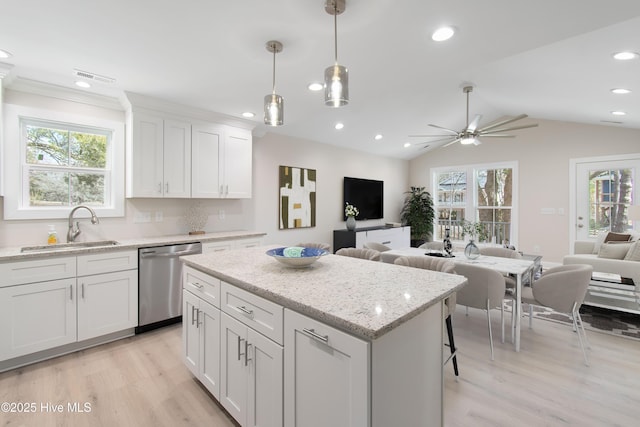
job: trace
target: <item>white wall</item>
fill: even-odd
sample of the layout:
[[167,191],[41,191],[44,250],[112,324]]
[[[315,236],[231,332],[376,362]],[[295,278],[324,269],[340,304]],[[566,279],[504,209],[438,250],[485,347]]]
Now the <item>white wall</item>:
[[[405,191],[409,190],[408,179],[408,161],[370,155],[357,151],[347,150],[334,146],[275,134],[267,133],[263,138],[254,138],[254,189],[255,229],[267,232],[266,243],[292,245],[303,242],[324,242],[332,244],[333,230],[346,227],[343,218],[343,177],[347,176],[384,181],[384,220],[358,221],[357,227],[380,225],[386,222],[398,222]],[[317,215],[316,227],[310,228],[279,230],[279,177],[278,173],[280,165],[313,169],[317,171]]]
[[[569,159],[640,152],[640,130],[625,129],[611,126],[584,125],[564,122],[526,119],[531,123],[539,123],[539,127],[515,132],[517,136],[512,139],[485,139],[480,146],[462,146],[458,144],[428,152],[410,162],[410,184],[431,187],[429,169],[437,167],[508,161],[517,161],[519,170],[519,238],[518,249],[528,253],[534,253],[534,247],[539,247],[544,261],[561,262],[562,258],[570,249],[569,232],[574,223],[569,216]],[[541,215],[541,208],[564,209],[565,214]]]

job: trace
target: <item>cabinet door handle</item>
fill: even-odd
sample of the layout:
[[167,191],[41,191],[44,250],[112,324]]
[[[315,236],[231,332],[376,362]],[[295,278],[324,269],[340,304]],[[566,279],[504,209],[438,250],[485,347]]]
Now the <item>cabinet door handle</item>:
[[228,183],[225,187],[225,195],[228,195],[229,191],[229,188]]
[[200,320],[200,316],[201,310],[197,309],[196,312],[196,326],[198,329],[201,324]]
[[81,288],[81,298],[84,299],[85,299],[85,287],[84,283],[82,283]]
[[168,193],[169,193],[169,185],[168,181],[165,185],[165,192]]
[[303,328],[303,332],[308,335],[315,339],[316,339],[325,343],[328,343],[329,338],[328,335],[321,335],[317,333],[314,329],[311,329]]
[[70,290],[70,300],[73,301],[73,285],[71,285],[69,286]]
[[237,345],[238,357],[238,361],[240,361],[242,355],[246,355],[246,353],[242,353],[241,350],[241,342],[244,341],[246,341],[239,336],[238,335]]
[[158,193],[162,193],[162,183],[160,183],[162,182],[158,183]]
[[192,308],[192,316],[191,316],[192,318],[191,325],[194,325],[195,321],[195,308],[196,310],[195,306],[190,307]]
[[245,361],[244,365],[247,366],[248,366],[248,361],[253,359],[249,358],[248,357],[248,350],[252,345],[253,344],[249,344],[247,340],[245,340],[245,351],[244,355],[245,357]]
[[220,195],[223,195],[224,193],[224,186],[222,185],[220,185],[220,192],[219,190]]
[[239,310],[246,315],[251,318],[253,318],[253,314],[254,314],[253,310],[250,310],[243,306],[239,307],[237,307],[238,309]]

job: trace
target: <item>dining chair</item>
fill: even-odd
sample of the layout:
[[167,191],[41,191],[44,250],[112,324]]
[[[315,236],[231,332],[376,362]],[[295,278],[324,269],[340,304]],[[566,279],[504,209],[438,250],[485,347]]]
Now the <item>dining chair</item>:
[[[485,247],[480,249],[480,253],[481,255],[497,257],[516,259],[521,259],[522,255],[515,250],[510,249],[502,247]],[[511,276],[507,275],[504,276],[505,284],[506,288],[511,292],[515,292],[516,284],[516,278]]]
[[303,247],[316,248],[322,249],[330,252],[330,245],[326,243],[318,243],[320,242],[315,243],[311,242],[313,243],[299,243],[297,246]]
[[[435,271],[446,273],[455,274],[455,264],[447,259],[431,257],[416,257],[400,257],[396,259],[393,264]],[[444,365],[451,360],[453,365],[455,377],[459,375],[457,360],[457,349],[455,346],[452,326],[451,315],[455,310],[456,302],[456,293],[452,293],[449,297],[445,299],[445,305],[446,315],[445,319],[450,351],[450,356],[444,361]]]
[[342,248],[335,252],[336,255],[365,259],[373,261],[380,261],[380,252],[376,250],[371,249],[359,248],[355,248],[352,247],[348,248]]
[[383,244],[375,242],[367,242],[365,243],[364,243],[363,247],[367,249],[372,249],[381,252],[383,252],[391,250],[391,248]]
[[504,277],[499,272],[487,268],[469,264],[461,263],[455,264],[455,270],[457,274],[465,276],[468,280],[468,284],[457,292],[457,304],[468,307],[481,309],[487,311],[487,319],[491,352],[491,360],[494,360],[494,353],[492,333],[490,311],[493,308],[501,308],[501,320],[503,339],[504,341],[504,312],[503,301],[505,294],[505,284]]
[[591,278],[593,267],[587,264],[571,264],[556,267],[546,270],[538,280],[534,281],[531,287],[523,288],[522,297],[522,302],[529,304],[529,327],[532,327],[532,305],[548,307],[558,312],[569,314],[572,320],[573,330],[577,333],[586,366],[590,366],[585,349],[585,344],[589,347],[588,341],[579,310],[585,298]]

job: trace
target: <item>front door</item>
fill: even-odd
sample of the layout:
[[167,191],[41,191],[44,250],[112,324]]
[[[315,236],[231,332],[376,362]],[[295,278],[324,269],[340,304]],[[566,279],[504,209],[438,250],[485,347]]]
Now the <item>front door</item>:
[[635,194],[635,181],[640,170],[640,154],[623,156],[611,156],[596,158],[572,159],[571,164],[573,182],[571,188],[572,208],[572,222],[571,235],[573,248],[573,241],[595,239],[598,233],[607,231],[624,232],[634,228],[632,223],[627,216],[629,206],[638,203]]

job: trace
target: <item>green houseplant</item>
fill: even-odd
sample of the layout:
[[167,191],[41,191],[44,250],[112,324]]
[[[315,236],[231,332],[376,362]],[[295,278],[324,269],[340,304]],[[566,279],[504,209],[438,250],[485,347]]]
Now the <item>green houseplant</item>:
[[407,225],[411,227],[411,245],[416,247],[427,241],[431,240],[433,233],[433,226],[434,214],[433,201],[430,193],[425,190],[425,187],[412,187],[409,191],[405,192],[406,197],[401,212],[401,221],[403,225]]

